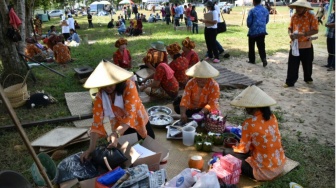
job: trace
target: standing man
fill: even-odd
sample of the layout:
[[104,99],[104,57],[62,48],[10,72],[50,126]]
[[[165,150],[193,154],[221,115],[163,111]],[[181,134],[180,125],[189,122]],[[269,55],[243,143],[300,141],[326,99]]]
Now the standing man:
[[328,58],[328,63],[326,67],[328,67],[327,71],[335,71],[335,3],[332,4],[333,11],[329,16],[326,24],[325,25],[327,28],[327,42]]
[[89,28],[93,28],[92,20],[92,16],[90,12],[88,10],[87,16],[89,27]]
[[183,7],[181,6],[177,3],[175,3],[175,7],[174,11],[175,10],[174,25],[174,30],[176,30],[176,27],[179,26],[180,26],[180,21],[179,23],[180,17],[183,13]]
[[171,14],[170,9],[169,2],[167,2],[165,8],[166,9],[164,9],[166,14],[165,15],[166,24],[169,25],[170,21],[170,18]]
[[191,18],[191,14],[192,6],[189,2],[187,9],[186,10],[187,25],[187,31],[191,32],[192,23]]
[[138,9],[136,3],[133,8],[133,12],[135,16],[135,19],[137,19]]
[[73,18],[72,19],[72,15],[68,15],[68,21],[69,27],[70,29],[74,29],[75,31],[75,22]]
[[267,66],[266,54],[265,49],[265,35],[267,35],[266,29],[266,25],[269,21],[269,14],[268,10],[261,5],[261,0],[253,0],[254,8],[253,8],[248,12],[247,23],[247,27],[249,28],[248,35],[248,44],[249,48],[248,57],[249,59],[248,63],[255,64],[255,44],[256,42],[260,58],[263,63],[263,67]]
[[[312,42],[309,37],[318,33],[318,22],[314,15],[308,12],[313,9],[308,1],[304,0],[299,0],[288,6],[291,8],[295,8],[296,12],[292,17],[288,29],[288,33],[290,37],[291,41],[291,48],[289,52],[288,64],[287,77],[284,87],[293,87],[297,80],[299,76],[298,75],[300,63],[301,61],[302,63],[304,77],[304,81],[308,84],[313,84],[312,73],[312,65],[314,54]],[[292,50],[299,53],[297,56],[293,56]],[[293,43],[297,43],[297,45],[293,45]],[[298,53],[294,53],[295,55]]]
[[319,22],[322,26],[323,24],[322,18],[323,18],[325,14],[325,10],[322,3],[321,4],[320,2],[319,7],[316,13],[316,17],[318,20],[318,24]]

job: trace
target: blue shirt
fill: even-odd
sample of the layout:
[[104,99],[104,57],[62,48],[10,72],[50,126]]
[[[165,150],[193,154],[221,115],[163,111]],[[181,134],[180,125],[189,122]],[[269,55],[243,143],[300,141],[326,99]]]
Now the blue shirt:
[[[335,27],[331,28],[328,27],[327,30],[327,38],[335,38]],[[330,23],[335,23],[335,12],[334,12],[329,15],[327,23],[329,24]]]
[[259,5],[261,4],[257,5],[248,12],[247,22],[247,26],[249,29],[247,36],[251,37],[255,37],[265,35],[267,35],[266,29],[266,25],[269,21],[269,14],[268,10],[261,5]]
[[73,41],[73,40],[77,42],[78,43],[80,43],[80,39],[77,33],[73,33],[68,39],[68,40]]
[[183,15],[184,9],[182,5],[180,5],[176,7],[175,10],[175,17],[178,18],[179,18],[182,13]]

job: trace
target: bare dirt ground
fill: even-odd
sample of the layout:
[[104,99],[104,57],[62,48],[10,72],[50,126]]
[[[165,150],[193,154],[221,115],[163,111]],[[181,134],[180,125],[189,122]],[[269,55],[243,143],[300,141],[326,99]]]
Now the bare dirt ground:
[[[327,56],[326,49],[315,49],[314,55],[315,57],[313,64],[313,76],[314,82],[310,86],[303,81],[303,71],[300,66],[299,79],[293,88],[283,88],[287,73],[287,67],[288,53],[278,53],[267,57],[268,61],[268,66],[264,69],[260,61],[255,65],[246,63],[247,58],[238,58],[232,57],[221,62],[221,64],[230,70],[246,75],[255,80],[261,80],[264,82],[258,86],[275,99],[278,104],[272,107],[272,110],[280,111],[284,120],[280,125],[281,134],[289,137],[298,139],[300,141],[310,138],[319,138],[320,144],[326,144],[333,147],[335,144],[335,71],[327,71],[327,68],[321,66],[327,64]],[[222,112],[226,113],[229,115],[243,113],[243,109],[235,108],[230,105],[230,101],[242,91],[241,89],[230,90],[222,91],[222,95],[220,103],[222,108]],[[232,122],[231,123],[236,124],[239,122]]]

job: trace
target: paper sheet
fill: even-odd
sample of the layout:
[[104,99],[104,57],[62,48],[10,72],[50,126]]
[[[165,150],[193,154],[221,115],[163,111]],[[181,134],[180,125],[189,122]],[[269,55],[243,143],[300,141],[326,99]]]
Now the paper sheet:
[[138,158],[142,158],[150,156],[155,154],[156,153],[144,147],[139,144],[137,144],[132,147],[137,151],[137,153],[141,156]]

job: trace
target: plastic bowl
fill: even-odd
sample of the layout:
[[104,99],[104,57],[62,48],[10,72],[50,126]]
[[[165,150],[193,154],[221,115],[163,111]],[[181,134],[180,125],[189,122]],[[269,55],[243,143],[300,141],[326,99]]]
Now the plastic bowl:
[[17,172],[9,170],[5,170],[0,172],[0,187],[3,188],[32,188],[32,185],[27,181],[23,175]]
[[193,120],[197,121],[198,122],[202,121],[204,118],[204,114],[198,113],[196,113],[192,115]]
[[[38,154],[38,157],[46,172],[51,182],[53,183],[57,180],[58,174],[58,170],[56,166],[54,161],[52,160],[48,154],[41,152],[43,153]],[[44,180],[41,174],[40,173],[38,168],[35,162],[34,162],[31,167],[30,169],[34,182],[39,186],[45,186],[47,185]]]

